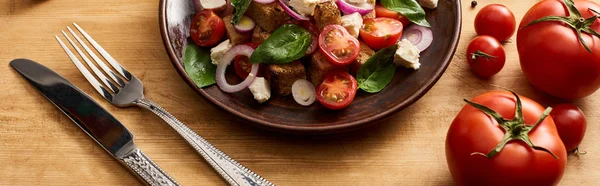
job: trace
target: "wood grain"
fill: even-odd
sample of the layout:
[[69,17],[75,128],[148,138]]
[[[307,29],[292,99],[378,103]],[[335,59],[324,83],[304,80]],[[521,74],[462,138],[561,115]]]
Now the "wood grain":
[[[312,138],[275,134],[256,129],[233,119],[231,115],[210,104],[189,88],[173,69],[165,52],[158,28],[157,0],[120,1],[116,0],[0,0],[0,79],[0,185],[140,185],[139,181],[114,160],[8,66],[8,62],[15,58],[28,58],[44,64],[58,72],[97,100],[102,100],[68,60],[53,37],[73,21],[82,25],[128,69],[142,80],[147,88],[146,95],[160,104],[201,135],[235,159],[278,185],[437,185],[444,186],[453,184],[445,162],[444,141],[448,126],[464,104],[462,98],[471,98],[484,92],[497,89],[493,85],[508,87],[545,105],[557,102],[533,89],[522,75],[514,42],[506,44],[507,62],[503,70],[490,80],[480,80],[471,74],[465,61],[466,45],[475,34],[472,24],[476,11],[488,3],[503,3],[512,9],[518,21],[535,0],[480,0],[476,9],[470,8],[470,1],[463,1],[463,30],[460,43],[453,62],[437,84],[418,102],[384,122],[362,130],[334,136]],[[161,120],[149,112],[136,108],[120,109],[99,101],[135,134],[138,146],[183,185],[225,185],[219,176],[171,129]],[[574,102],[588,115],[588,131],[581,147],[588,155],[579,156],[571,155],[561,185],[594,185],[600,181],[600,148],[600,97],[598,93]]]

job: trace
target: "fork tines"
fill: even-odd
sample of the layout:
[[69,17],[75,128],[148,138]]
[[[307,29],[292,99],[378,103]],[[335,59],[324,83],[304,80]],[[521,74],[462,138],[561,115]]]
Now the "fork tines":
[[[124,68],[107,52],[85,31],[80,26],[73,22],[73,24],[76,28],[93,47],[117,72],[117,74],[101,59],[91,50],[85,42],[81,40],[79,36],[67,25],[67,29],[77,42],[82,46],[86,53],[84,53],[65,31],[61,31],[64,36],[83,60],[91,69],[96,76],[92,75],[89,70],[85,67],[77,57],[62,41],[58,36],[54,36],[70,59],[97,91],[104,97],[110,101],[112,94],[118,93],[120,89],[126,85],[126,81],[131,81],[132,75]],[[99,70],[96,66],[87,56],[88,54],[96,63],[111,79],[107,78],[103,72]],[[96,78],[100,79],[101,83]]]

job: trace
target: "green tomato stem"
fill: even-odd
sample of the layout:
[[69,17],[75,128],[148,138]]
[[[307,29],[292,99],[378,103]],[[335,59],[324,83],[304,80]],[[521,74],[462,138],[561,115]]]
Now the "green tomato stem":
[[[578,11],[573,0],[563,0],[563,3],[567,8],[569,12],[569,17],[557,16],[547,16],[533,21],[519,29],[522,29],[535,24],[543,22],[560,22],[564,23],[573,29],[577,34],[579,40],[586,50],[590,53],[593,53],[589,47],[583,39],[582,37],[582,33],[590,34],[591,35],[600,38],[600,34],[591,28],[591,25],[599,18],[598,15],[595,15],[586,19],[582,17],[581,13]],[[599,13],[596,10],[588,9],[597,14]]]
[[471,102],[465,99],[464,101],[491,117],[504,129],[505,133],[502,139],[496,147],[486,154],[479,152],[474,152],[470,155],[479,155],[483,156],[488,159],[491,159],[501,151],[507,143],[516,140],[522,141],[524,142],[533,149],[546,152],[553,156],[556,160],[558,157],[554,153],[547,149],[543,147],[537,146],[532,143],[529,137],[529,133],[536,127],[549,115],[552,108],[548,107],[543,113],[542,115],[534,125],[525,125],[522,109],[522,104],[521,100],[518,95],[514,92],[509,90],[516,98],[516,104],[515,115],[512,120],[508,120],[504,118],[498,113],[492,109],[477,103]]
[[499,58],[496,56],[494,56],[486,53],[479,50],[477,50],[477,51],[471,54],[471,58],[472,60],[476,60],[480,57],[482,57],[486,59],[491,62],[490,58]]

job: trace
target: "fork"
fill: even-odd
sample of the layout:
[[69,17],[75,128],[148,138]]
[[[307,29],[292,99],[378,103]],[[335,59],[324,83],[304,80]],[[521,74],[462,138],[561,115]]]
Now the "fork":
[[91,84],[97,92],[109,102],[118,107],[138,106],[149,110],[161,118],[167,123],[191,145],[220,175],[228,184],[233,185],[272,186],[273,184],[240,164],[218,149],[193,131],[156,103],[144,97],[144,90],[142,82],[123,67],[86,32],[78,24],[72,23],[81,34],[93,47],[116,71],[116,73],[97,56],[80,38],[68,25],[67,28],[71,34],[87,53],[110,78],[110,79],[105,76],[68,35],[65,31],[61,31],[64,36],[97,77],[102,83],[97,80],[62,41],[58,36],[54,36],[67,55],[83,75]]

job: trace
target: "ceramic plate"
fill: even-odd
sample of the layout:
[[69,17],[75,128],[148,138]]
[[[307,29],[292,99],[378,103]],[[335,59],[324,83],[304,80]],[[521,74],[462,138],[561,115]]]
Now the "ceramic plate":
[[[192,0],[161,0],[159,12],[162,38],[173,65],[186,83],[200,95],[221,108],[249,123],[257,126],[282,132],[308,134],[319,134],[339,132],[360,128],[389,117],[412,104],[424,95],[440,78],[450,63],[456,49],[460,34],[461,24],[461,11],[460,0],[440,0],[436,9],[432,10],[426,9],[427,19],[432,26],[434,40],[430,48],[421,53],[421,68],[417,71],[403,68],[399,68],[393,80],[384,90],[376,94],[370,94],[359,90],[352,104],[343,110],[333,111],[328,110],[316,103],[309,107],[297,105],[291,96],[284,97],[273,94],[268,102],[261,104],[254,100],[252,94],[247,90],[232,94],[223,92],[215,85],[203,88],[198,88],[186,73],[183,66],[182,52],[187,42],[189,34],[189,25],[194,12]],[[241,81],[232,73],[228,73],[230,81]]]

